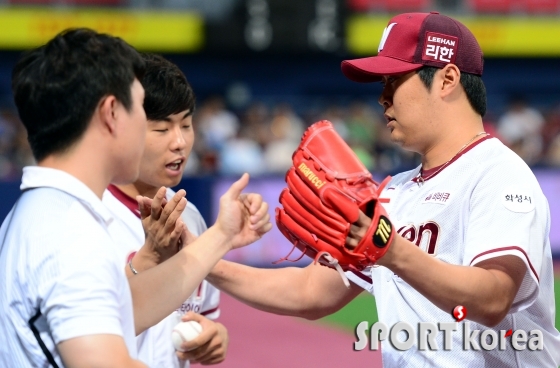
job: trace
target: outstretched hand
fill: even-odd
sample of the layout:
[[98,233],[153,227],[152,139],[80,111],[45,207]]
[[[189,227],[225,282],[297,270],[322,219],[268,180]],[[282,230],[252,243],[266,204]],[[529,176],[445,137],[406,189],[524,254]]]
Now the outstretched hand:
[[190,242],[194,237],[188,230],[181,218],[182,213],[186,207],[187,201],[185,197],[186,192],[182,189],[177,192],[169,202],[165,198],[167,188],[161,187],[158,191],[153,199],[147,197],[139,196],[137,198],[146,240],[143,251],[157,264],[162,262],[176,254],[182,247]]
[[242,194],[249,181],[249,176],[246,172],[239,180],[232,184],[228,191],[221,196],[220,201],[220,209],[216,223],[217,228],[225,235],[231,239],[230,243],[233,249],[242,247],[252,243],[260,238],[267,232],[271,230],[272,226],[268,212],[268,204],[264,202],[262,196],[256,193]]

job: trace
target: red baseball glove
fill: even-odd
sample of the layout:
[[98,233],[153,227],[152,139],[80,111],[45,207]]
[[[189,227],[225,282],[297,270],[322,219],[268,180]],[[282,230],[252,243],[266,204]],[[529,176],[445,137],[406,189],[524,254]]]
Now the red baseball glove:
[[[283,235],[305,254],[325,265],[342,270],[356,269],[361,270],[376,263],[386,252],[393,238],[393,227],[379,198],[379,194],[390,178],[385,179],[381,185],[374,181],[371,175],[352,150],[336,132],[329,121],[324,120],[311,125],[304,134],[298,148],[292,156],[293,166],[286,174],[287,187],[280,193],[280,202],[283,208],[276,208],[276,222]],[[355,249],[350,250],[345,245],[352,224],[358,220],[360,210],[373,220],[366,233]]]

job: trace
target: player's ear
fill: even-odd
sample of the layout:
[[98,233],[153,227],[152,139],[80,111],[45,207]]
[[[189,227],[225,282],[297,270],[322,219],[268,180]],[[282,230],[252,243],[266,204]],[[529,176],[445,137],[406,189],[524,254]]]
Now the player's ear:
[[438,86],[440,87],[442,96],[443,97],[447,96],[457,90],[460,85],[460,79],[461,73],[457,66],[453,64],[447,64],[439,73],[439,80]]
[[111,134],[115,133],[117,122],[119,112],[117,108],[119,104],[115,96],[110,95],[102,98],[94,114],[97,114],[99,118],[99,123],[101,124],[101,128]]

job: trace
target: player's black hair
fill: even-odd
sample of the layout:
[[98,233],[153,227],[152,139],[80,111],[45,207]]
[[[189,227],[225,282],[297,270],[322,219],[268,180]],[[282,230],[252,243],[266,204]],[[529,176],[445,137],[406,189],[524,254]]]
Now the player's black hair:
[[[486,89],[481,77],[473,74],[461,72],[460,82],[464,89],[468,99],[472,107],[479,115],[484,116],[487,108],[487,100]],[[418,72],[419,76],[426,88],[431,89],[433,79],[435,74],[440,68],[428,66],[423,66]]]
[[195,95],[187,79],[178,66],[159,55],[146,53],[142,55],[144,61],[146,66],[146,71],[141,81],[145,91],[144,108],[148,120],[155,121],[162,120],[171,115],[187,110],[192,114],[195,107]]
[[39,162],[51,154],[65,151],[81,138],[86,130],[93,114],[102,98],[113,95],[129,112],[132,106],[131,86],[135,78],[141,79],[144,69],[144,63],[138,52],[121,39],[84,28],[64,30],[47,43],[24,54],[17,62],[12,73],[12,90],[20,118],[27,131],[28,139],[35,159]]

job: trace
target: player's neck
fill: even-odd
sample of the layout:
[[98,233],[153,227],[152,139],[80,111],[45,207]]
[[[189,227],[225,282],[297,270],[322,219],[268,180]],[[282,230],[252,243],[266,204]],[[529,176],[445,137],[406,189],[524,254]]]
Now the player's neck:
[[159,187],[155,187],[137,180],[136,182],[130,184],[122,185],[116,185],[120,190],[132,198],[137,198],[135,197],[139,195],[151,198],[155,196]]
[[442,140],[429,149],[422,157],[422,170],[429,170],[447,163],[455,158],[463,152],[470,146],[485,136],[484,130],[481,125],[477,130],[470,129],[459,134],[450,134],[449,137]]
[[48,156],[39,162],[37,166],[57,169],[63,171],[73,176],[85,184],[88,188],[94,192],[97,197],[101,199],[104,191],[112,180],[112,176],[111,169],[104,164],[103,158],[98,155],[93,155],[88,151],[87,147],[77,146],[62,154],[53,154]]
[[430,131],[431,140],[426,142],[426,144],[420,152],[422,155],[422,170],[428,170],[443,165],[458,155],[467,146],[480,139],[483,135],[476,135],[484,131],[482,117],[474,110],[466,97],[460,98],[435,105],[435,112],[431,117]]

